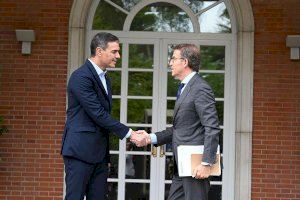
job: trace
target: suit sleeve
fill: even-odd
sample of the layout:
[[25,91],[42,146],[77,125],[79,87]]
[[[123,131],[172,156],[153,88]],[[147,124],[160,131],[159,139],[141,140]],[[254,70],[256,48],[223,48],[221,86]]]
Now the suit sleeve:
[[69,84],[69,88],[76,98],[80,103],[80,104],[89,116],[97,125],[106,129],[111,132],[115,133],[119,138],[123,139],[129,130],[129,128],[123,124],[116,120],[111,117],[111,116],[104,108],[100,103],[96,92],[93,86],[93,82],[90,77],[82,75],[77,74],[73,74],[70,79]]
[[204,142],[204,153],[202,161],[207,163],[212,164],[215,162],[216,153],[219,142],[219,138],[220,130],[218,117],[213,93],[210,87],[209,86],[204,84],[205,85],[201,85],[196,93],[197,94],[195,102],[195,105],[196,111],[200,119],[202,126],[204,126],[205,131]]
[[172,142],[173,132],[173,127],[169,127],[171,128],[167,128],[166,130],[160,132],[156,132],[155,134],[157,137],[157,144],[154,146],[159,146],[165,144],[171,143]]

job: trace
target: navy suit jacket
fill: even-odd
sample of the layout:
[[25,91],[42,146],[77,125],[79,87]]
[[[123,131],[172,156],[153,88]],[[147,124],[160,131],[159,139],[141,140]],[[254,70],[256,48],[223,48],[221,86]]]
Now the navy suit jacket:
[[107,95],[100,79],[90,60],[86,60],[85,64],[73,72],[69,80],[67,89],[68,97],[68,101],[67,118],[64,132],[62,140],[62,145],[61,154],[64,156],[70,156],[89,163],[94,163],[109,162],[109,133],[115,133],[121,140],[125,137],[129,130],[127,126],[112,118],[110,114],[112,107],[112,100],[110,82],[108,79],[107,82],[108,95]]

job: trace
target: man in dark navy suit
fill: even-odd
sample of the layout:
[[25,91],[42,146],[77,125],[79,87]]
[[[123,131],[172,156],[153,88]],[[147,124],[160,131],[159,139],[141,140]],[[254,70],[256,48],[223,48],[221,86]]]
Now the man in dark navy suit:
[[109,134],[114,133],[121,139],[139,137],[136,133],[126,126],[113,118],[110,114],[112,107],[112,98],[110,82],[106,75],[106,68],[113,68],[120,57],[119,50],[119,39],[112,34],[103,32],[95,35],[90,44],[91,56],[82,66],[73,72],[69,80],[67,89],[68,95],[68,100],[67,119],[63,136],[61,153],[62,153],[65,166],[66,195],[64,200],[82,200],[85,195],[87,200],[100,200],[104,199],[106,189],[108,173],[109,153]]

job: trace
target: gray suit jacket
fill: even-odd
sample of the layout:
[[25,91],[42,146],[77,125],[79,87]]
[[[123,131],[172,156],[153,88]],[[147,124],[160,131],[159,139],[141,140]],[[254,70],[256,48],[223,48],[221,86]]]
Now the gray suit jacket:
[[173,117],[173,126],[161,132],[155,133],[157,137],[157,145],[160,145],[172,142],[173,151],[177,164],[177,147],[180,145],[204,145],[204,155],[202,161],[212,164],[214,163],[218,144],[219,142],[219,135],[220,131],[214,96],[212,89],[197,73],[187,84],[180,97],[176,102],[175,105]]

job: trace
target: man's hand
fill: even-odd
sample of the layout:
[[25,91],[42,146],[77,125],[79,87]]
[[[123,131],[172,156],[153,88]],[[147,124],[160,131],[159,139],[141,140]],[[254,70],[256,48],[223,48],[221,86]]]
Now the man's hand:
[[210,175],[211,170],[211,166],[207,165],[203,165],[201,164],[197,166],[194,170],[192,176],[193,177],[197,179],[204,179],[209,177]]
[[133,131],[131,135],[130,140],[131,142],[135,143],[136,146],[141,147],[146,146],[151,143],[151,140],[149,135],[146,131],[142,130],[137,130],[139,131]]

